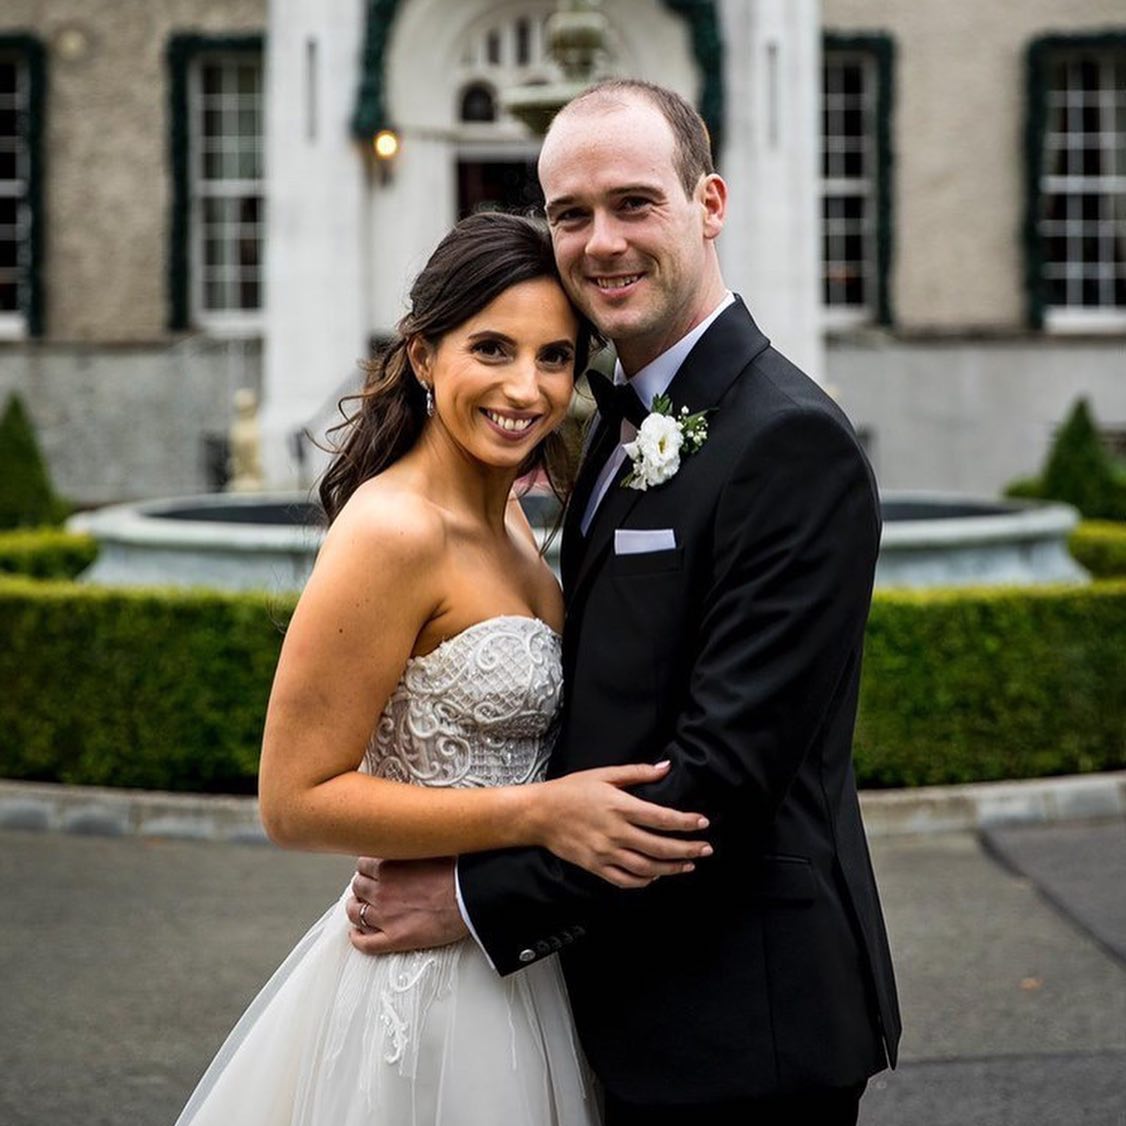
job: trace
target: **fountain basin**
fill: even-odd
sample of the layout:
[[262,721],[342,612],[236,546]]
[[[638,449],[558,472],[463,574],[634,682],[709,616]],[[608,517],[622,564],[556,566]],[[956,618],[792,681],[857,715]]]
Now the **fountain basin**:
[[1068,505],[1052,502],[993,501],[928,492],[886,493],[881,499],[884,522],[876,574],[876,587],[921,588],[939,586],[1017,585],[1089,581],[1089,575],[1069,554],[1067,538],[1080,519],[1078,512]]
[[[99,558],[81,580],[110,585],[205,586],[233,590],[299,591],[309,575],[323,536],[319,508],[307,494],[277,493],[273,494],[218,494],[112,506],[73,517],[68,526],[94,535],[100,542]],[[1070,506],[1053,503],[995,501],[933,493],[886,493],[882,498],[884,526],[875,584],[881,588],[983,585],[1017,585],[1087,581],[1088,575],[1067,552],[1067,537],[1080,518]],[[532,493],[523,500],[532,524],[541,529],[554,524],[554,500]],[[547,553],[549,561],[558,568],[558,536]]]
[[81,577],[81,581],[109,585],[203,586],[231,590],[298,591],[307,580],[324,534],[318,523],[320,509],[303,493],[258,493],[254,494],[216,494],[109,506],[70,518],[67,528],[95,535],[100,548],[97,560]]

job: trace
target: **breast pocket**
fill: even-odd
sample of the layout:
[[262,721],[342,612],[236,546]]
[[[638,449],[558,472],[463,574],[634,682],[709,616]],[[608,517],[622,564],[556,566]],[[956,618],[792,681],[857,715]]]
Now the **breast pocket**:
[[683,547],[647,552],[614,554],[611,566],[611,574],[616,578],[636,578],[648,575],[659,575],[679,572],[683,565]]

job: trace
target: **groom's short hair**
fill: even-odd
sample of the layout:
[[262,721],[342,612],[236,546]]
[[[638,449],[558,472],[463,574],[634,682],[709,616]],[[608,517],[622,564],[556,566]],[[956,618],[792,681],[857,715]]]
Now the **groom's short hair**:
[[672,90],[641,79],[620,78],[604,80],[589,87],[561,108],[557,118],[591,102],[590,108],[601,106],[608,108],[624,105],[630,96],[647,100],[660,112],[671,128],[675,143],[674,164],[687,196],[691,196],[701,176],[715,172],[708,130],[700,114],[687,100]]

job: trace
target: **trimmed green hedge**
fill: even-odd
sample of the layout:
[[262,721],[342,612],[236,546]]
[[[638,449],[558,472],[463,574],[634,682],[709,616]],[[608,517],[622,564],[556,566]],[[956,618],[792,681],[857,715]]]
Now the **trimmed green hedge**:
[[120,590],[3,577],[0,592],[0,775],[15,778],[176,790],[253,792],[266,701],[291,603],[261,595],[161,590]]
[[861,784],[872,786],[925,785],[1084,772],[1126,767],[1126,580],[1080,586],[961,591],[883,592],[875,600],[868,628],[861,705],[855,745],[856,769]]
[[[97,589],[69,583],[1,578],[0,594],[0,776],[176,790],[253,791],[266,699],[292,599],[202,592]],[[1036,776],[1126,767],[1126,581],[1107,581],[1084,587],[881,593],[875,599],[869,626],[856,750],[857,775],[863,786],[897,786]]]
[[0,532],[0,572],[26,575],[31,577],[65,579],[74,578],[94,562],[98,553],[97,539],[89,535],[70,533],[51,528]]
[[1074,558],[1096,578],[1126,578],[1126,522],[1104,521],[1087,521],[1081,523],[1069,538],[1069,549]]

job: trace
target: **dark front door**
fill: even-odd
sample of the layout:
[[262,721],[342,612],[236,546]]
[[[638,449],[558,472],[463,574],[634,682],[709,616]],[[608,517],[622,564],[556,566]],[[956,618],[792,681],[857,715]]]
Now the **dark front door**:
[[544,201],[536,175],[536,160],[532,158],[527,160],[507,161],[460,160],[457,167],[458,177],[458,219],[482,210],[541,211]]

